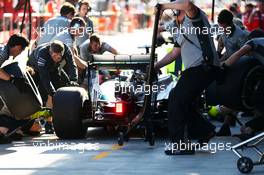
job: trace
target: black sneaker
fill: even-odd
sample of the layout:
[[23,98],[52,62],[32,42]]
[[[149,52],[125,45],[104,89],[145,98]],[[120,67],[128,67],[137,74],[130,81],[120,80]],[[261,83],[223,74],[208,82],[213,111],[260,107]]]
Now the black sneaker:
[[[176,149],[171,148],[173,149],[168,149],[164,151],[165,154],[169,156],[172,155],[194,155],[195,153],[195,148],[193,147],[189,148],[187,145],[188,148],[180,149],[178,149],[173,146],[171,146],[175,148]],[[186,143],[186,144],[191,145],[190,143]]]
[[52,122],[46,122],[45,127],[45,134],[54,134],[54,130],[53,127]]
[[195,154],[195,150],[193,149],[189,150],[185,149],[187,150],[166,150],[164,151],[166,155],[194,155]]
[[31,129],[35,122],[35,120],[32,120],[28,121],[28,123],[24,126],[23,126],[21,130],[22,130],[23,134],[26,136],[34,136],[32,137],[36,136],[40,136],[40,132],[38,131],[31,131]]
[[228,124],[223,124],[219,131],[217,132],[216,136],[231,136],[231,132],[230,128]]
[[23,137],[23,134],[17,133],[15,133],[11,135],[8,137],[14,141],[21,141]]
[[5,134],[0,133],[0,144],[8,144],[12,142],[12,140],[4,135]]

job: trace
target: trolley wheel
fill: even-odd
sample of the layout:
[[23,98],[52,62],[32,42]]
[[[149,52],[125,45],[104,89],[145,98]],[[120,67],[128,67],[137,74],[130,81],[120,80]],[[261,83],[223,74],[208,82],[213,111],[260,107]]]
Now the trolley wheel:
[[149,144],[150,146],[154,146],[155,144],[155,133],[153,132],[151,132],[148,137],[150,138],[148,138]]
[[123,146],[125,138],[124,137],[124,133],[123,132],[119,132],[118,137],[118,144],[119,146]]
[[246,174],[251,172],[253,168],[254,164],[253,166],[253,162],[250,158],[246,157],[242,157],[238,159],[237,163],[237,167],[240,172]]

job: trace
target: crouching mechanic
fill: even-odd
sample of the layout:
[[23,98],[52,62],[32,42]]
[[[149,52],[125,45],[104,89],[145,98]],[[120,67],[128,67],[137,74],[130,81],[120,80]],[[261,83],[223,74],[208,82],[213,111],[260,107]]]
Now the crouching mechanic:
[[[16,57],[23,51],[24,51],[27,46],[28,48],[29,42],[25,37],[17,34],[13,34],[9,39],[6,45],[1,45],[0,48],[0,67],[2,66],[4,62],[8,60],[11,56],[14,59]],[[7,107],[2,101],[0,98],[0,144],[4,143],[8,143],[12,141],[11,139],[16,139],[14,138],[9,138],[5,137],[5,135],[18,127],[26,123],[28,121],[24,120],[15,120],[17,119],[11,117],[11,114]],[[17,83],[13,76],[4,71],[1,67],[0,69],[0,84],[2,80],[3,81],[11,81],[16,84]],[[6,93],[0,86],[0,94],[2,94]]]
[[53,42],[41,45],[32,52],[29,58],[28,65],[34,69],[34,73],[33,78],[38,87],[43,100],[44,104],[48,101],[52,104],[52,98],[58,88],[63,87],[68,85],[72,85],[77,86],[78,84],[76,83],[78,79],[77,68],[73,58],[73,55],[69,47],[60,41],[55,40]]
[[[183,10],[186,14],[182,26],[181,26],[186,32],[181,32],[177,38],[174,51],[176,53],[174,56],[181,54],[183,62],[185,66],[185,70],[182,74],[175,88],[170,93],[168,107],[168,121],[169,135],[171,143],[169,147],[166,147],[165,154],[170,155],[195,154],[195,150],[189,142],[185,143],[184,133],[187,126],[188,130],[188,134],[189,138],[195,138],[199,139],[200,146],[203,146],[203,143],[207,143],[215,134],[215,126],[213,125],[200,115],[197,109],[197,99],[203,91],[205,89],[216,79],[218,73],[220,73],[218,59],[212,36],[209,32],[197,32],[197,30],[193,32],[187,32],[191,29],[209,30],[211,26],[208,21],[207,17],[204,12],[189,0],[177,0],[174,2],[165,4],[161,4],[161,12],[167,9]],[[165,57],[154,65],[156,70],[157,70],[173,61],[175,57]],[[185,148],[181,147],[185,145]]]
[[[248,37],[248,40],[243,47],[232,55],[223,63],[226,68],[234,64],[242,57],[246,55],[250,55],[259,60],[263,63],[264,61],[264,32],[260,29],[256,29],[251,32]],[[258,83],[258,87],[255,93],[256,115],[257,117],[246,123],[241,129],[242,134],[249,134],[249,136],[255,132],[263,131],[264,129],[264,116],[263,118],[264,110],[264,82],[262,79],[262,81]]]

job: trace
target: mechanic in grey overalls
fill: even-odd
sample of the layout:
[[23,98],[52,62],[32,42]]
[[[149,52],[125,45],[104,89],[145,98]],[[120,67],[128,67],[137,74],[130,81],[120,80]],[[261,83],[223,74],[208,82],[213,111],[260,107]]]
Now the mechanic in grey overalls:
[[159,30],[158,37],[162,37],[160,33],[166,31],[170,33],[173,37],[173,43],[176,43],[176,45],[174,44],[173,48],[170,52],[165,55],[163,59],[170,59],[168,60],[175,58],[173,59],[177,60],[175,63],[174,71],[169,73],[173,73],[175,76],[179,76],[181,71],[182,71],[182,62],[181,55],[178,55],[177,50],[177,37],[179,37],[179,35],[180,25],[181,25],[183,21],[185,16],[185,12],[182,10],[174,10],[172,11],[174,18],[174,19],[169,22],[164,24],[159,27]]
[[37,46],[50,42],[53,37],[64,30],[67,30],[70,25],[70,23],[76,12],[76,11],[75,7],[71,4],[68,3],[64,3],[61,8],[60,11],[60,16],[58,16],[51,18],[44,23],[43,27],[41,27],[41,29],[38,41],[37,42]]
[[[208,32],[202,32],[185,29],[201,29],[201,31],[210,29],[210,25],[204,12],[188,0],[176,0],[175,2],[163,4],[161,6],[162,12],[167,9],[184,10],[186,14],[184,21],[181,27],[181,31],[176,44],[177,48],[176,53],[181,54],[183,63],[185,67],[185,70],[182,74],[175,88],[170,92],[168,107],[168,124],[170,141],[173,145],[184,142],[184,132],[187,125],[190,135],[194,135],[198,138],[200,143],[208,142],[215,134],[215,126],[210,123],[201,116],[199,112],[197,112],[195,102],[202,92],[205,89],[216,79],[216,75],[220,72],[217,54],[213,41],[212,35]],[[170,155],[194,154],[195,150],[190,147],[182,150],[178,145],[178,149],[171,148],[169,149],[165,148],[165,154]],[[155,64],[155,69],[157,70],[173,61],[173,58],[165,58]]]
[[[94,53],[96,55],[102,55],[106,52],[113,53],[111,54],[117,55],[118,53],[118,51],[107,43],[106,42],[102,42],[99,36],[95,34],[94,34],[90,36],[89,40],[86,40],[80,47],[80,56],[83,61],[88,62],[92,62]],[[97,73],[95,70],[91,69],[89,74],[87,70],[85,77],[84,82],[88,82],[89,90],[91,90],[90,94],[91,93],[94,93],[93,92],[92,88],[94,84],[98,84],[97,79],[98,81]],[[108,70],[99,70],[99,74],[105,75],[106,76],[110,76]],[[95,89],[99,89],[98,87]],[[88,80],[89,78],[89,82]]]
[[76,48],[76,37],[84,34],[86,25],[85,21],[80,17],[74,17],[70,23],[69,28],[55,35],[50,41],[51,42],[55,40],[61,41],[62,42],[68,46],[73,54],[74,58],[74,60],[80,72],[85,71],[85,70],[87,67],[87,63],[82,60],[79,56],[79,54]]
[[247,35],[248,37],[249,33],[247,30],[243,30],[238,26],[234,24],[233,19],[233,15],[230,11],[226,10],[223,10],[219,13],[218,18],[218,22],[219,26],[223,28],[226,31],[220,35],[218,43],[217,52],[220,54],[225,47],[225,52],[220,59],[220,61],[224,61],[243,46],[247,40]]

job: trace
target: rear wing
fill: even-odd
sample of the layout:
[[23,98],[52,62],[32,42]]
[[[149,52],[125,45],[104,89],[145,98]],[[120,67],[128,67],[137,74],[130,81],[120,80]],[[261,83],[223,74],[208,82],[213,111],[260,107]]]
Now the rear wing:
[[150,59],[150,55],[148,54],[134,54],[132,55],[93,55],[93,58],[91,64],[99,67],[116,68],[116,67],[121,68],[139,68],[143,67],[143,68],[149,65]]

